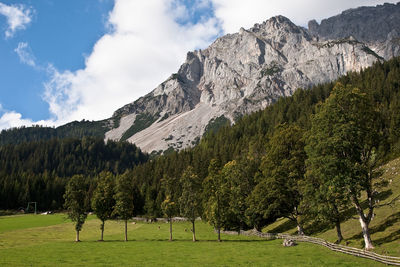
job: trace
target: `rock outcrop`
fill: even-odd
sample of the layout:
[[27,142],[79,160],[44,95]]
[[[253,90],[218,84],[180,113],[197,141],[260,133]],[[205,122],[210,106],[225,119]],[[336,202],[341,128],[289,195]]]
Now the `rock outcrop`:
[[[392,54],[398,54],[398,50],[391,44],[392,40],[380,35],[367,40],[355,31],[338,33],[329,31],[329,25],[335,25],[340,22],[340,18],[324,20],[319,26],[316,22],[310,22],[310,31],[294,24],[288,19],[282,16],[276,16],[247,30],[242,28],[238,33],[226,35],[218,39],[206,49],[187,53],[186,61],[177,72],[147,95],[116,111],[110,121],[114,128],[106,133],[106,139],[127,140],[134,143],[143,150],[149,152],[183,148],[194,145],[203,134],[208,126],[220,118],[234,122],[236,117],[264,108],[283,96],[290,96],[297,88],[308,88],[313,85],[331,81],[350,71],[357,71],[372,65],[376,61],[388,57],[390,48],[393,48]],[[389,26],[388,36],[397,36]],[[396,14],[399,5],[390,5]],[[353,14],[354,9],[341,14]],[[373,38],[379,39],[375,43]]]
[[364,43],[370,47],[375,52],[387,60],[392,57],[400,54],[400,2],[396,4],[387,3],[373,7],[361,7],[347,10],[336,16],[322,20],[319,25],[314,19],[308,23],[309,32],[314,36],[318,37],[323,40],[335,40],[352,37],[359,41]]

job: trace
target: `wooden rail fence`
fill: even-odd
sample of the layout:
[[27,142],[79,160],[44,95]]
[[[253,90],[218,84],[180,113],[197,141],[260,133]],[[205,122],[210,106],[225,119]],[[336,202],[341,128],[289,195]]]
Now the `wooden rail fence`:
[[[369,251],[361,249],[345,246],[337,244],[331,243],[323,239],[313,237],[297,235],[292,235],[277,233],[265,233],[259,232],[255,230],[250,230],[248,231],[240,231],[241,235],[252,236],[256,236],[261,238],[265,238],[270,240],[275,239],[289,239],[300,242],[306,242],[321,245],[335,251],[356,256],[365,258],[380,262],[386,264],[391,265],[395,265],[400,266],[400,257],[395,257],[382,255]],[[238,236],[239,232],[235,231],[221,231],[221,233],[228,234],[234,234]]]

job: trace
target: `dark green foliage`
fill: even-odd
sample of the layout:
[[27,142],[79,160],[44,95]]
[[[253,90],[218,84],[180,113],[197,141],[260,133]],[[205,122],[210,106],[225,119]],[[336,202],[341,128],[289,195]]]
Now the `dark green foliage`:
[[103,171],[109,171],[113,173],[122,173],[138,164],[145,162],[149,156],[144,154],[134,145],[127,143],[118,143],[110,141],[106,143],[101,139],[89,138],[83,138],[83,140],[73,139],[43,141],[14,145],[0,146],[0,209],[16,209],[20,207],[25,207],[28,201],[34,201],[38,202],[38,210],[59,209],[63,206],[63,200],[64,188],[70,177],[77,174],[88,176],[95,176]]
[[202,201],[201,197],[202,187],[201,181],[194,171],[192,167],[189,165],[182,175],[180,181],[181,186],[182,184],[182,192],[179,200],[180,214],[185,217],[192,222],[193,241],[196,241],[195,230],[195,222],[196,218],[202,214]]
[[180,181],[182,188],[182,193],[179,199],[180,213],[183,216],[187,218],[191,221],[194,221],[197,217],[201,215],[201,194],[202,188],[201,181],[194,171],[192,166],[188,166],[182,175]]
[[276,62],[272,62],[270,67],[262,69],[261,74],[262,77],[267,76],[273,76],[274,74],[282,72],[282,69]]
[[243,230],[248,228],[247,223],[246,212],[247,206],[246,199],[252,193],[254,183],[253,179],[254,175],[246,171],[248,162],[239,162],[234,160],[225,164],[221,171],[221,174],[223,183],[221,186],[221,197],[228,202],[227,203],[224,214],[223,223],[224,228],[238,231]]
[[214,134],[222,127],[228,125],[230,125],[230,120],[228,119],[223,115],[222,116],[215,118],[212,119],[205,128],[205,132],[204,132],[203,136],[205,136],[208,134]]
[[114,199],[115,199],[115,204],[113,213],[119,218],[124,220],[128,220],[133,216],[134,208],[134,199],[133,192],[134,192],[132,180],[128,172],[121,175],[117,175],[116,180]]
[[101,227],[100,225],[101,233],[101,241],[103,241],[103,236],[105,221],[111,219],[115,204],[114,194],[115,184],[115,177],[109,172],[103,172],[99,174],[97,181],[97,186],[94,192],[91,200],[91,204],[92,208],[96,215],[101,221]]
[[[332,198],[337,198],[340,202],[344,197],[337,192],[343,192],[356,208],[362,224],[366,248],[372,248],[371,242],[368,231],[368,226],[372,218],[375,198],[373,182],[373,171],[376,167],[376,150],[379,146],[381,138],[379,127],[380,117],[375,107],[371,95],[351,86],[344,86],[338,82],[329,98],[321,106],[313,118],[308,140],[307,150],[311,175],[319,177],[322,183],[321,188],[328,187],[333,195],[329,198],[331,202],[337,202]],[[368,200],[368,211],[365,215],[361,202],[361,193],[366,193]]]
[[87,217],[87,208],[86,204],[88,199],[88,183],[82,175],[74,175],[69,181],[66,187],[66,190],[64,196],[65,202],[64,207],[67,211],[68,216],[75,224],[75,229],[77,234],[76,239],[77,243],[79,240],[79,234],[85,221]]
[[61,139],[68,138],[74,138],[93,137],[104,138],[104,133],[108,130],[107,125],[105,121],[89,121],[83,120],[79,122],[75,121],[67,124],[56,128],[47,127],[39,126],[27,127],[23,126],[19,128],[14,128],[1,131],[0,136],[0,145],[15,144],[22,144],[20,143],[39,141],[43,140],[43,141],[57,138]]
[[[297,89],[293,96],[280,98],[277,102],[263,110],[242,117],[232,126],[228,125],[222,126],[217,132],[206,134],[196,147],[178,152],[172,151],[167,155],[158,157],[133,171],[135,178],[140,184],[139,188],[143,198],[151,196],[153,202],[158,204],[151,210],[151,215],[160,214],[159,206],[164,198],[164,192],[158,188],[162,177],[180,177],[189,164],[202,181],[208,176],[208,167],[212,158],[220,160],[221,167],[229,161],[248,157],[258,161],[265,155],[267,142],[274,132],[277,125],[286,123],[291,124],[295,123],[301,128],[307,130],[311,128],[311,117],[315,112],[317,104],[326,101],[336,83],[328,83],[305,90]],[[400,106],[400,58],[395,58],[387,62],[374,64],[371,68],[363,70],[359,73],[350,73],[338,80],[345,86],[351,84],[372,94],[375,107],[379,109],[381,117],[379,126],[383,141],[376,151],[377,159],[381,162],[400,156]]]
[[133,194],[134,192],[134,187],[130,172],[126,172],[121,175],[117,175],[116,182],[114,200],[115,198],[115,204],[114,208],[113,215],[117,217],[125,222],[125,241],[128,241],[127,232],[127,221],[133,216],[134,210],[134,198]]
[[213,158],[210,163],[208,170],[208,176],[204,179],[203,184],[203,194],[204,192],[203,200],[204,216],[207,221],[217,229],[218,233],[218,241],[221,241],[220,236],[220,231],[222,227],[226,224],[228,212],[229,201],[226,197],[223,187],[225,183],[224,177],[221,173],[221,169],[219,161]]
[[160,119],[160,122],[166,120],[168,118],[169,118],[170,115],[167,113],[163,114],[165,115]]
[[267,154],[263,157],[260,169],[263,173],[257,178],[260,180],[249,200],[251,207],[247,212],[250,214],[254,213],[263,215],[263,219],[268,220],[273,220],[281,217],[285,217],[297,223],[299,227],[299,234],[302,234],[301,215],[300,204],[302,200],[302,195],[299,187],[299,183],[304,180],[306,155],[304,149],[303,132],[299,127],[291,125],[280,125],[271,138],[267,146]]
[[120,140],[123,141],[127,140],[128,138],[141,131],[145,129],[155,122],[159,117],[159,114],[155,115],[154,115],[147,113],[140,113],[142,114],[138,114],[133,125],[123,134]]

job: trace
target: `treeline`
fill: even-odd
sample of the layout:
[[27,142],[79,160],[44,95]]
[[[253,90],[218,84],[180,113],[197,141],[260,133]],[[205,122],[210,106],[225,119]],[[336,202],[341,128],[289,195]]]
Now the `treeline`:
[[[306,130],[295,124],[284,123],[277,126],[267,142],[264,154],[259,161],[250,154],[222,165],[219,159],[212,159],[208,165],[206,177],[202,180],[189,163],[182,173],[171,177],[163,175],[159,184],[159,203],[147,196],[141,204],[138,200],[138,184],[135,180],[135,170],[113,177],[107,173],[102,173],[92,194],[84,177],[74,176],[68,184],[65,196],[65,206],[69,216],[75,223],[78,242],[80,231],[90,208],[87,203],[92,203],[91,207],[101,221],[102,239],[105,221],[116,217],[125,221],[125,241],[127,241],[127,221],[136,213],[142,214],[141,207],[151,216],[159,209],[170,222],[170,240],[172,240],[172,216],[183,216],[192,222],[193,241],[196,241],[195,232],[195,221],[198,216],[207,221],[217,230],[219,242],[221,229],[238,230],[254,228],[260,231],[266,225],[283,216],[296,224],[300,235],[304,234],[304,224],[319,222],[336,227],[339,243],[343,238],[340,226],[344,213],[354,206],[360,221],[366,249],[372,249],[373,245],[369,232],[369,226],[379,199],[379,192],[386,182],[382,180],[376,181],[380,174],[376,168],[379,162],[378,156],[380,144],[384,142],[384,135],[380,128],[382,115],[376,105],[371,93],[349,85],[345,86],[337,83],[328,98],[316,108],[316,113],[311,117],[310,128]],[[367,200],[364,204],[362,194],[366,195]]]
[[45,140],[49,140],[57,138],[60,139],[71,138],[75,138],[80,139],[84,137],[93,137],[104,138],[104,135],[107,130],[107,125],[106,121],[89,121],[84,120],[80,121],[75,121],[62,126],[56,128],[40,126],[38,125],[30,127],[23,126],[21,127],[2,130],[0,134],[0,145],[15,144]]
[[[303,230],[304,221],[307,217],[303,210],[314,210],[303,206],[316,207],[317,212],[309,217],[327,221],[338,228],[338,240],[341,240],[340,227],[344,210],[355,206],[363,224],[367,228],[373,214],[374,203],[371,199],[376,199],[379,190],[373,186],[374,168],[386,161],[400,155],[400,58],[383,63],[378,62],[372,67],[357,73],[350,73],[333,83],[316,86],[308,90],[297,90],[292,97],[282,98],[265,110],[243,117],[233,126],[224,126],[216,133],[205,136],[197,147],[157,158],[144,164],[137,166],[130,175],[140,195],[140,204],[136,204],[136,211],[149,217],[158,217],[163,215],[163,204],[166,200],[176,203],[183,193],[180,179],[189,166],[201,182],[203,193],[217,192],[202,199],[203,216],[215,225],[228,229],[260,228],[280,217],[286,217],[298,225],[300,234]],[[313,125],[315,117],[324,105],[329,105],[320,126]],[[361,206],[360,193],[366,193],[372,206]],[[311,148],[311,143],[319,144],[326,140],[332,141],[324,147]],[[319,200],[313,198],[303,201],[307,194],[319,197]],[[318,157],[333,165],[326,166],[319,162]],[[220,214],[220,219],[211,218],[208,214]],[[336,85],[338,94],[332,97],[332,90]],[[308,136],[324,137],[313,141]],[[366,248],[372,247],[372,243],[366,240]],[[364,207],[370,209],[366,215],[362,212]],[[207,201],[214,199],[207,210]],[[166,190],[165,183],[174,190]],[[351,192],[344,196],[339,192]],[[330,136],[335,136],[335,140],[330,140]],[[334,113],[340,121],[336,122]],[[317,159],[311,159],[313,154]],[[363,233],[369,230],[363,228]],[[333,183],[330,187],[325,184]],[[291,139],[291,143],[284,142]],[[312,172],[319,169],[319,173]]]
[[114,142],[110,141],[106,143],[101,139],[90,137],[85,137],[81,139],[54,139],[47,141],[32,142],[15,145],[6,145],[0,146],[0,209],[15,209],[26,206],[28,201],[37,201],[39,210],[56,209],[61,209],[63,204],[63,198],[66,182],[74,175],[80,174],[86,177],[92,177],[103,171],[119,174],[131,169],[135,166],[148,160],[148,155],[143,153],[135,145],[124,142]]
[[[368,225],[372,217],[379,190],[372,181],[376,176],[375,167],[389,159],[400,155],[400,57],[384,63],[377,62],[374,66],[358,73],[350,73],[335,82],[317,86],[307,90],[298,89],[292,97],[282,98],[266,109],[241,118],[232,126],[223,126],[219,131],[206,135],[196,147],[156,158],[139,165],[123,168],[118,164],[104,164],[88,161],[83,166],[79,163],[90,150],[90,146],[83,145],[84,139],[72,150],[77,152],[75,160],[68,160],[71,164],[60,168],[61,172],[69,175],[82,174],[87,183],[85,212],[90,210],[91,194],[98,184],[89,176],[105,170],[113,171],[116,182],[123,177],[130,181],[128,197],[124,188],[117,186],[113,193],[124,192],[130,214],[142,215],[152,218],[166,216],[182,215],[186,217],[199,215],[216,227],[234,230],[253,228],[259,229],[280,217],[285,217],[296,223],[300,234],[308,220],[321,220],[337,227],[340,241],[340,223],[343,219],[342,215],[350,206],[355,207],[364,226],[363,233],[368,233]],[[37,157],[27,145],[21,145],[20,158],[25,160],[23,164],[8,163],[4,158],[8,153],[1,155],[2,171],[13,168],[33,173],[53,157],[47,158],[48,150],[36,154],[43,160],[40,164],[31,164]],[[370,201],[366,205],[359,197],[364,193]],[[93,171],[88,173],[79,171],[84,166]],[[56,168],[51,171],[58,177],[63,177]],[[371,242],[366,237],[366,247],[371,248]],[[2,177],[9,177],[8,171],[3,171]],[[27,178],[15,183],[24,185]],[[184,207],[188,202],[196,206]],[[366,215],[363,211],[364,207],[369,208]],[[15,190],[17,195],[24,190]],[[192,215],[188,211],[197,211]],[[121,211],[114,214],[120,216]]]
[[379,131],[382,135],[382,141],[377,149],[377,158],[383,162],[400,155],[400,58],[395,58],[387,62],[383,63],[378,62],[371,67],[358,73],[350,73],[334,82],[316,86],[307,90],[299,89],[290,97],[280,98],[277,102],[263,110],[241,118],[232,126],[224,126],[216,133],[205,136],[196,147],[157,158],[135,168],[132,173],[135,182],[141,193],[141,197],[146,204],[143,208],[143,213],[155,217],[163,215],[160,206],[165,194],[161,187],[162,179],[175,179],[180,176],[189,165],[193,167],[196,174],[203,180],[208,176],[208,168],[212,159],[217,159],[221,166],[232,160],[244,165],[247,172],[246,176],[253,176],[258,172],[262,157],[266,154],[268,143],[277,126],[283,124],[295,124],[305,131],[311,129],[311,118],[315,113],[317,105],[324,102],[329,96],[337,81],[345,87],[349,85],[361,89],[371,95],[374,107],[379,110],[380,115],[379,122]]

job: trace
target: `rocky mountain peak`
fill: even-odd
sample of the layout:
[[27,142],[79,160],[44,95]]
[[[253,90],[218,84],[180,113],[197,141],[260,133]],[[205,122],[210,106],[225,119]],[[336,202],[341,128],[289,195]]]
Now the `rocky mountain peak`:
[[[284,16],[275,16],[246,30],[242,28],[238,33],[222,36],[205,49],[187,53],[186,60],[179,69],[150,93],[116,112],[109,122],[115,126],[106,135],[106,139],[125,140],[135,143],[143,150],[149,152],[155,151],[159,152],[169,149],[180,149],[194,145],[205,132],[228,122],[233,123],[237,117],[264,108],[275,101],[280,97],[292,95],[297,88],[308,88],[313,85],[331,81],[350,71],[357,71],[372,65],[376,61],[399,53],[398,46],[393,42],[400,31],[395,27],[390,31],[386,31],[386,36],[392,36],[383,42],[379,41],[363,43],[360,26],[351,26],[354,20],[349,17],[363,17],[367,20],[380,12],[385,14],[386,18],[393,17],[386,9],[390,6],[395,14],[399,5],[385,5],[376,7],[385,11],[366,11],[362,8],[345,12],[338,16],[322,21],[320,25],[314,21],[309,24],[310,30],[297,26]],[[338,27],[338,32],[332,31],[329,27]],[[393,21],[399,20],[394,15]]]
[[393,31],[400,32],[400,2],[396,4],[391,4],[387,3],[373,7],[361,7],[347,10],[338,15],[322,20],[319,25],[314,19],[308,23],[308,28],[311,34],[324,39],[336,39],[345,38],[349,36],[354,36],[359,41],[367,43],[385,42],[389,34]]

